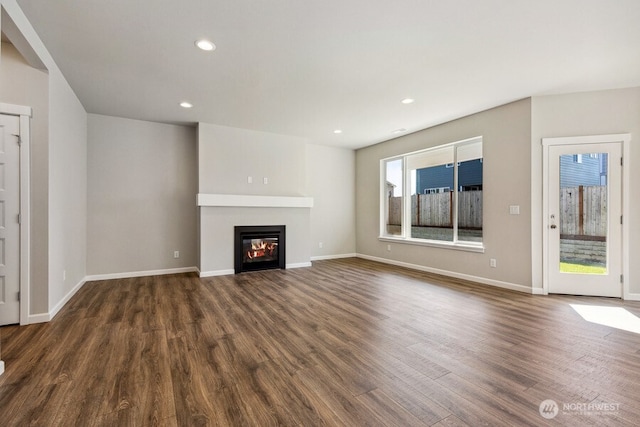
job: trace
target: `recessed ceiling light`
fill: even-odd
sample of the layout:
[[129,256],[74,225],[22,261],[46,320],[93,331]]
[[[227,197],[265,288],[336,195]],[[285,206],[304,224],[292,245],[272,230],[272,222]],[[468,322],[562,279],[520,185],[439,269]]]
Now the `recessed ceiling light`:
[[179,105],[184,108],[192,108],[193,106],[194,105],[188,102],[184,101],[179,104]]
[[404,104],[410,104],[414,102],[415,100],[411,98],[406,98],[401,101]]
[[333,131],[335,134],[341,134],[342,132],[342,130],[338,129],[337,129]]
[[403,133],[407,131],[407,129],[405,128],[398,128],[400,129],[393,130],[392,133],[395,134]]
[[195,45],[199,48],[205,51],[212,51],[216,49],[216,48],[215,44],[208,40],[204,39],[200,39],[195,42]]

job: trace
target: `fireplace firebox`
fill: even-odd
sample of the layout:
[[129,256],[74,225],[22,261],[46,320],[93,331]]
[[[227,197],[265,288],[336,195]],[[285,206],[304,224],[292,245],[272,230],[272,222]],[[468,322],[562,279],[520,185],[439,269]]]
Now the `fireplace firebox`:
[[270,269],[285,269],[285,248],[286,238],[284,225],[274,225],[270,226],[234,226],[234,265],[236,274],[243,272]]

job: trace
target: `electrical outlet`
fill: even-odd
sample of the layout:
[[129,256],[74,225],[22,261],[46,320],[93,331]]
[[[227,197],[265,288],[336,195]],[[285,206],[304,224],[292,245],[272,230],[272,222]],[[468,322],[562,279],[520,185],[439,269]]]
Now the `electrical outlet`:
[[264,177],[263,179],[263,183],[266,184],[270,183],[269,182],[268,177]]
[[252,176],[248,176],[247,178],[247,182],[248,184],[252,184],[253,183],[253,179]]
[[323,242],[319,242],[319,248],[323,248]]
[[63,270],[63,271],[62,277],[64,282],[66,279],[66,270]]
[[180,257],[180,252],[178,251],[174,251],[174,258],[177,259]]
[[387,251],[391,251],[391,245],[389,245],[391,244],[387,245]]
[[491,268],[495,268],[497,267],[497,263],[496,259],[492,259],[494,258],[490,259],[490,266]]

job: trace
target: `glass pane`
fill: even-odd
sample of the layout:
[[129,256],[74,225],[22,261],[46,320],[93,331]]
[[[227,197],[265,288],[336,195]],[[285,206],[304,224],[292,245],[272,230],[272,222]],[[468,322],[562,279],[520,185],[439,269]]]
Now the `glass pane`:
[[385,165],[386,169],[385,174],[385,212],[386,216],[385,220],[386,234],[391,235],[401,235],[402,231],[402,222],[403,176],[402,159],[387,161]]
[[452,211],[454,182],[454,154],[453,147],[447,147],[442,149],[432,150],[409,157],[408,162],[412,179],[411,219],[412,217],[411,238],[445,241],[453,241],[453,215]]
[[608,177],[608,157],[606,153],[560,155],[560,210],[559,214],[560,240],[560,271],[567,273],[592,274],[607,274],[607,235],[608,215],[607,211]]
[[483,158],[479,158],[471,160],[458,162],[458,240],[463,241],[482,242],[483,198]]

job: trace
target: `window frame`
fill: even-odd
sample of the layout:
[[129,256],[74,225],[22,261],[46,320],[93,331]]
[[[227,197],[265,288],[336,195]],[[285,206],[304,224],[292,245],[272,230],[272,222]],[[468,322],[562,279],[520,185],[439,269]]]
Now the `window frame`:
[[[380,160],[380,223],[378,240],[382,241],[415,245],[459,250],[484,253],[484,236],[482,242],[464,241],[458,240],[458,195],[459,191],[458,178],[459,163],[458,158],[458,147],[478,143],[483,144],[483,136],[477,136],[470,138],[385,158]],[[412,156],[442,149],[453,147],[454,182],[453,191],[453,234],[453,241],[434,240],[411,237],[411,210],[409,206],[411,198],[411,170],[406,167],[408,158]],[[402,172],[401,235],[394,235],[387,232],[387,223],[388,208],[386,198],[387,163],[401,159]],[[484,172],[483,174],[483,188],[484,186]],[[483,216],[483,230],[484,228],[484,214]]]

